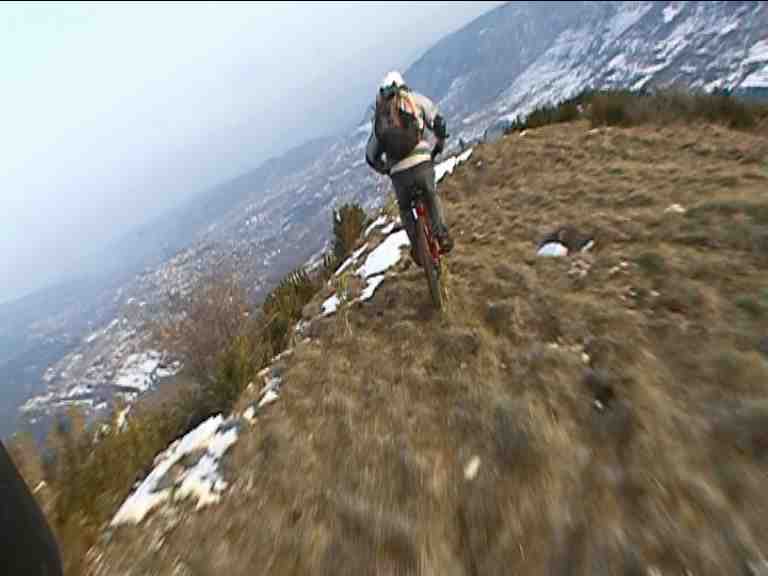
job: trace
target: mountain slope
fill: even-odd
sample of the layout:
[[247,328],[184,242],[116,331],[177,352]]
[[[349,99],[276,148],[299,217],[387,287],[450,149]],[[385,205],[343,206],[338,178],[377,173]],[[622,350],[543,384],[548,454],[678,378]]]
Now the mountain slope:
[[[712,126],[591,130],[582,122],[539,129],[476,148],[471,158],[440,185],[458,245],[446,261],[449,308],[442,319],[432,313],[422,272],[402,261],[386,276],[371,300],[314,320],[302,330],[306,337],[265,376],[280,379],[279,398],[236,423],[241,437],[224,458],[222,472],[227,483],[219,503],[201,513],[180,503],[152,514],[137,527],[119,527],[97,552],[92,574],[127,574],[137,568],[162,573],[348,573],[531,574],[658,573],[732,574],[763,570],[768,551],[764,485],[768,360],[760,350],[768,304],[763,280],[766,263],[766,137]],[[536,242],[563,224],[595,237],[593,250],[565,258],[536,258]],[[259,384],[241,400],[238,415],[259,399]]]
[[[437,100],[449,119],[450,147],[455,147],[460,137],[468,141],[498,132],[510,121],[539,105],[562,99],[589,87],[651,87],[677,81],[687,86],[735,88],[760,93],[768,68],[768,49],[764,46],[768,28],[764,2],[513,2],[494,10],[441,41],[405,72],[410,85]],[[126,332],[141,334],[147,319],[162,314],[169,298],[186,294],[203,276],[235,270],[257,301],[290,270],[321,254],[331,235],[331,209],[346,201],[358,201],[370,210],[382,206],[391,190],[388,181],[372,173],[363,160],[370,124],[366,119],[356,130],[291,151],[276,163],[268,163],[255,172],[212,191],[203,201],[182,211],[176,220],[164,221],[130,238],[141,258],[151,256],[153,265],[117,288],[110,288],[101,302],[111,302],[110,307],[101,307],[93,330],[102,329],[121,317],[126,319],[125,330],[113,340],[116,348]],[[79,334],[84,343],[54,367],[57,374],[75,357],[100,358],[87,331]],[[57,380],[54,388],[65,391],[80,385],[70,377]],[[142,352],[143,339],[134,339],[135,352]],[[162,228],[175,230],[167,236]],[[82,374],[91,367],[82,365]]]

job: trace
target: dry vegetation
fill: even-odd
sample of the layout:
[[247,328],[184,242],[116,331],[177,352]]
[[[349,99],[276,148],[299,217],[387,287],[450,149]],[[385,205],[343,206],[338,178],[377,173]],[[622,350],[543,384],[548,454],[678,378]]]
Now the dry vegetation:
[[[765,341],[768,312],[768,141],[763,134],[708,124],[591,129],[588,121],[548,126],[477,148],[470,161],[439,186],[457,245],[447,260],[448,310],[440,317],[432,312],[423,274],[403,261],[396,276],[385,281],[371,300],[346,314],[314,321],[311,336],[277,367],[284,379],[280,400],[262,413],[225,459],[230,493],[218,506],[200,513],[184,510],[172,520],[157,514],[140,527],[121,529],[95,550],[93,574],[423,574],[652,574],[759,574],[768,555],[768,360]],[[536,241],[562,224],[596,236],[594,251],[559,259],[535,258]]]
[[324,285],[341,259],[353,248],[368,218],[358,205],[345,205],[333,215],[334,250],[311,275],[301,268],[290,274],[269,293],[260,308],[254,309],[235,276],[205,279],[186,299],[174,301],[168,309],[170,320],[159,322],[154,328],[158,348],[172,351],[186,366],[172,391],[163,391],[132,406],[131,414],[123,426],[118,426],[118,415],[124,407],[116,406],[109,422],[96,422],[86,427],[84,415],[75,409],[61,419],[48,436],[42,454],[31,438],[19,436],[9,443],[10,453],[48,518],[58,540],[66,576],[84,574],[88,553],[97,543],[101,531],[135,484],[151,470],[155,456],[175,440],[212,415],[230,412],[248,384],[271,359],[289,346],[295,324],[301,317],[302,309]]

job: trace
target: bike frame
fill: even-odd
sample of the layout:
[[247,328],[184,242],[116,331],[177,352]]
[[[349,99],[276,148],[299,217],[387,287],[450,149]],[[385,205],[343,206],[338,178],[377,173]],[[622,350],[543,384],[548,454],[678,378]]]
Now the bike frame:
[[433,234],[431,223],[425,205],[424,201],[420,194],[414,200],[417,218],[422,220],[425,224],[425,230],[430,251],[433,261],[437,267],[440,259],[440,253],[438,244]]

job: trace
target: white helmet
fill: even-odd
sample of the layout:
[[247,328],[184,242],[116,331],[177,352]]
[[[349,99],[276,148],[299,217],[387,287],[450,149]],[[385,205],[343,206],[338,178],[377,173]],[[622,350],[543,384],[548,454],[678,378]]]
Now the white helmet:
[[406,87],[406,85],[404,80],[400,73],[396,71],[389,71],[379,85],[379,91],[383,93],[389,89]]

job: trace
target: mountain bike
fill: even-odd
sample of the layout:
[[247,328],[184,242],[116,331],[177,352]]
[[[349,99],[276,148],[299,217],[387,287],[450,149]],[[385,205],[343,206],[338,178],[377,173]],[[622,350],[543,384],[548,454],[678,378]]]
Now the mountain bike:
[[442,270],[441,263],[441,253],[439,245],[433,232],[432,227],[423,193],[420,187],[414,187],[411,196],[411,204],[414,211],[416,220],[415,227],[417,244],[416,249],[418,260],[425,272],[432,303],[437,310],[442,310],[441,274]]

